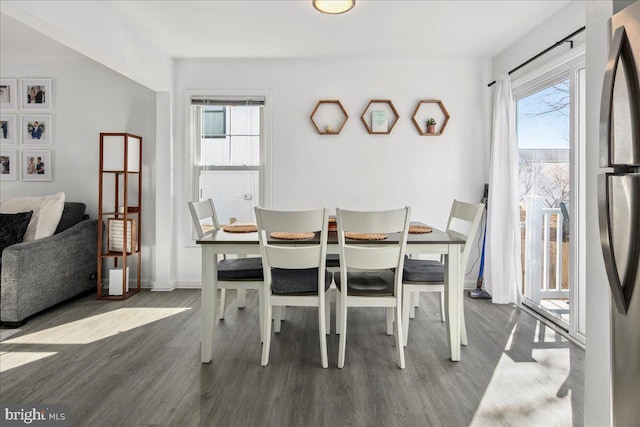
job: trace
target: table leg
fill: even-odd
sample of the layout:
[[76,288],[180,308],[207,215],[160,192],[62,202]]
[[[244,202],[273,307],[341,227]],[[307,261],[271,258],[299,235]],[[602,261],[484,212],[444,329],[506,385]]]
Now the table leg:
[[210,363],[212,360],[212,349],[216,323],[218,306],[217,295],[217,270],[216,255],[210,245],[202,245],[202,273],[201,296],[201,363]]
[[448,311],[447,320],[449,328],[449,337],[451,357],[451,361],[460,361],[460,356],[461,334],[460,325],[462,305],[462,281],[459,272],[459,249],[458,245],[449,245],[448,253],[445,257],[446,266],[447,300],[447,305]]

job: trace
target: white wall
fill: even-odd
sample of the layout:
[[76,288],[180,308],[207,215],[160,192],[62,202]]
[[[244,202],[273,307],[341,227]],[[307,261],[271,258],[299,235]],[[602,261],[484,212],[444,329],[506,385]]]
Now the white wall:
[[608,53],[609,27],[606,21],[612,16],[612,1],[592,1],[587,3],[586,11],[587,27],[587,53],[586,57],[587,109],[586,113],[587,127],[587,179],[586,186],[587,218],[586,264],[587,292],[587,343],[585,361],[585,395],[584,406],[585,426],[602,426],[611,425],[611,404],[610,383],[611,379],[610,334],[610,321],[609,316],[610,296],[600,242],[597,212],[597,174],[599,166],[599,114],[603,78]]
[[154,90],[169,91],[173,82],[173,59],[147,40],[130,23],[124,22],[117,8],[111,2],[95,1],[54,2],[50,1],[14,1],[2,0],[2,13],[13,18],[86,56]]
[[[493,79],[505,74],[527,60],[585,25],[585,1],[571,1],[568,5],[523,37],[500,54],[493,58],[492,65]],[[568,43],[554,49],[512,75],[513,79],[524,73],[552,60],[570,49]],[[577,38],[581,43],[584,39],[584,34]]]
[[[180,285],[199,285],[200,267],[199,249],[192,244],[186,202],[192,199],[190,176],[184,169],[185,157],[189,152],[190,141],[185,141],[185,89],[227,90],[232,94],[234,89],[271,91],[272,117],[271,165],[272,191],[265,204],[284,209],[302,209],[320,206],[371,209],[378,209],[409,205],[413,207],[413,219],[444,228],[453,198],[477,202],[481,199],[488,168],[488,156],[490,93],[486,86],[490,78],[490,60],[451,60],[395,59],[393,61],[369,60],[182,60],[176,61],[175,146],[176,187],[178,194],[175,214],[179,225],[178,280]],[[411,122],[411,116],[420,99],[442,99],[451,116],[445,135],[440,137],[420,137]],[[319,99],[341,99],[350,117],[340,135],[318,135],[308,116]],[[390,135],[369,135],[359,118],[370,99],[391,99],[401,117]],[[478,265],[469,277],[475,283]]]
[[[155,110],[156,94],[143,86],[53,41],[4,15],[0,15],[0,75],[4,78],[51,78],[53,82],[53,107],[50,113],[53,118],[53,145],[49,147],[52,151],[53,181],[44,182],[2,181],[0,198],[6,197],[46,195],[61,191],[66,192],[66,200],[84,202],[91,217],[97,219],[99,152],[99,132],[129,132],[143,136],[143,226],[142,230],[143,252],[143,281],[150,281],[154,270],[148,250],[155,244],[155,186],[151,178],[155,173]],[[15,51],[11,45],[18,39],[23,43],[26,38],[30,42],[22,45],[34,56],[32,60],[18,59],[8,54]],[[23,146],[8,147],[20,151]],[[49,51],[39,54],[44,46]],[[23,111],[18,109],[18,121]]]

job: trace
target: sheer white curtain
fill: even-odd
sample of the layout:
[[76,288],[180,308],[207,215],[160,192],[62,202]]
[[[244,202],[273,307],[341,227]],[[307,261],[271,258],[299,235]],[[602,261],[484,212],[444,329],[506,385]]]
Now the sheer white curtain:
[[518,151],[516,129],[516,107],[511,88],[509,76],[501,76],[497,81],[494,101],[493,124],[488,206],[485,288],[492,295],[493,303],[519,303],[522,278],[519,202]]

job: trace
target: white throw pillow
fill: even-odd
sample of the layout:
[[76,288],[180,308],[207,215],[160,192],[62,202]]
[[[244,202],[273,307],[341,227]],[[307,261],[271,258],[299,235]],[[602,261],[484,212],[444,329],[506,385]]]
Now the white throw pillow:
[[42,197],[30,197],[8,198],[0,202],[0,213],[18,213],[22,212],[33,211],[33,214],[23,239],[25,241],[36,240],[53,235],[60,221],[64,207],[65,197],[65,193],[61,192],[56,194]]

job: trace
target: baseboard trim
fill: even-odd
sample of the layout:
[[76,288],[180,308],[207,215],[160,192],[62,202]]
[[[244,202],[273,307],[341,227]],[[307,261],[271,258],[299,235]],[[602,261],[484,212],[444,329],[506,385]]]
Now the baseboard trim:
[[464,289],[467,290],[471,290],[476,288],[477,286],[477,281],[475,280],[465,280],[464,283]]
[[176,284],[176,288],[181,289],[201,289],[201,281],[180,281],[180,282]]
[[157,281],[154,281],[152,285],[153,286],[150,286],[151,291],[166,292],[174,290],[176,287],[176,283],[175,281],[167,280],[161,280]]
[[171,291],[175,289],[201,289],[201,281],[155,281],[152,288],[151,286],[151,291],[161,291],[159,292],[167,291]]

